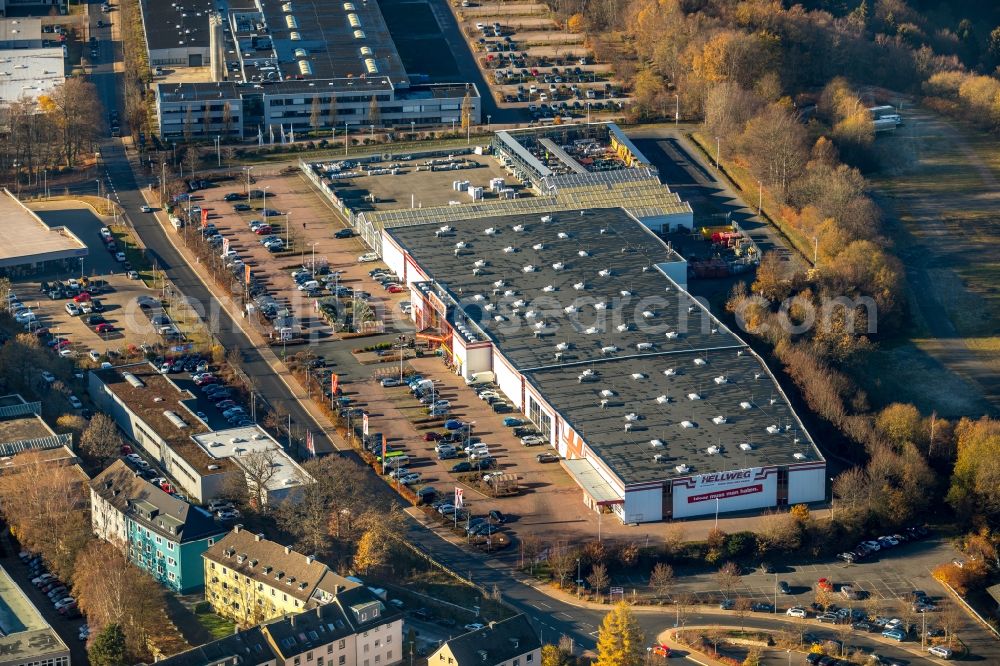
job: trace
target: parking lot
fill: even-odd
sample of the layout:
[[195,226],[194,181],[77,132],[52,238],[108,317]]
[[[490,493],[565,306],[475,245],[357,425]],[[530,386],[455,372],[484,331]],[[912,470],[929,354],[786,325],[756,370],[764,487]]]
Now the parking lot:
[[515,108],[527,108],[537,120],[557,116],[584,118],[589,110],[592,115],[604,113],[620,113],[629,98],[607,63],[595,63],[594,55],[585,43],[585,35],[572,32],[556,23],[545,4],[523,3],[512,4],[464,2],[453,10],[472,51],[500,106]]

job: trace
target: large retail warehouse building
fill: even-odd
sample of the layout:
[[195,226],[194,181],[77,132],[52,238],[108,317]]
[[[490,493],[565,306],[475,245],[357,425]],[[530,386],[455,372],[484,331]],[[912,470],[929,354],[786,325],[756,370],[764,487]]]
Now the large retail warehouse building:
[[[613,512],[628,524],[822,501],[825,497],[825,461],[762,359],[686,292],[686,262],[624,207],[611,207],[453,219],[458,211],[451,210],[449,223],[406,224],[380,229],[383,260],[409,284],[417,330],[439,341],[459,374],[493,371],[501,391],[543,432],[565,460],[563,465],[581,488],[588,507]],[[413,220],[433,218],[426,209]]]

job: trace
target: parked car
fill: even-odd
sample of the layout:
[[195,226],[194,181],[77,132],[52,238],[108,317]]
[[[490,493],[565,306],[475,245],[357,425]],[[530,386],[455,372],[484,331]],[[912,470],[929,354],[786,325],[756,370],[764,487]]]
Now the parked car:
[[542,463],[556,462],[560,460],[560,456],[555,453],[547,452],[537,454],[536,458],[537,462]]
[[804,608],[798,607],[792,607],[786,610],[786,615],[792,617],[800,618],[804,618],[808,617],[808,613]]
[[953,654],[953,650],[947,646],[936,645],[928,648],[928,652],[933,655],[947,660],[952,658]]
[[379,255],[373,252],[369,252],[362,255],[358,257],[358,263],[367,263],[374,262],[379,260]]
[[339,239],[350,238],[354,236],[353,230],[345,228],[337,231],[334,235],[334,239],[335,238]]
[[885,638],[889,638],[897,641],[902,642],[906,640],[906,633],[900,628],[891,628],[883,631],[881,635]]

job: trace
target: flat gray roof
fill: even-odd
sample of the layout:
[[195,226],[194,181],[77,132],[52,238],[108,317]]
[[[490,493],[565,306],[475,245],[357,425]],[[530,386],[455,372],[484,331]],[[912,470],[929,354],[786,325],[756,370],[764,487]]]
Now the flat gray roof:
[[386,232],[406,249],[459,306],[451,319],[494,341],[513,365],[522,370],[565,364],[578,364],[607,358],[739,346],[743,344],[701,306],[656,269],[656,265],[682,261],[679,255],[620,208],[552,212],[550,222],[541,222],[542,215],[512,215],[450,223],[451,233],[437,236],[438,226],[426,225],[390,228]]
[[69,650],[52,627],[48,624],[37,609],[5,570],[0,566],[0,654],[4,655],[3,663],[26,663],[64,655],[69,659]]
[[[823,460],[762,360],[746,347],[718,351],[688,352],[609,361],[581,367],[555,367],[541,371],[525,373],[525,377],[626,485],[658,481],[718,471],[773,465],[786,465]],[[592,369],[594,381],[579,381],[583,369]],[[683,464],[689,468],[682,472],[675,469]],[[710,454],[709,447],[719,447],[719,451]]]
[[149,50],[200,48],[207,48],[210,43],[209,16],[214,8],[214,3],[210,0],[141,0],[141,8],[147,42]]
[[436,292],[449,302],[448,320],[470,342],[490,340],[627,486],[723,469],[801,463],[823,459],[762,360],[710,312],[657,268],[683,259],[620,207],[548,213],[501,216],[391,228],[384,231],[412,256],[432,281],[418,284],[419,290]]

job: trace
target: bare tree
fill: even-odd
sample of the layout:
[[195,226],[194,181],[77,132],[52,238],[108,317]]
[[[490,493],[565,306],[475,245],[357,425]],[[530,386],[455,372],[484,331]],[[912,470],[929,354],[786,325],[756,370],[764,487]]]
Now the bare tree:
[[740,621],[741,633],[745,631],[745,620],[751,611],[752,609],[752,603],[750,599],[746,597],[740,596],[735,599],[733,607],[733,611]]
[[662,599],[668,596],[675,582],[675,576],[673,568],[669,565],[661,562],[658,562],[651,571],[649,585],[653,590],[656,596]]
[[610,579],[605,565],[601,564],[596,564],[591,567],[591,572],[586,579],[589,585],[593,588],[599,600],[601,597],[601,591],[608,586]]
[[528,534],[521,537],[522,569],[525,559],[528,563],[530,572],[533,573],[536,560],[542,549],[542,544],[540,539],[536,536],[532,534]]
[[80,447],[82,451],[103,465],[120,454],[122,445],[124,442],[117,425],[111,417],[99,412],[94,415],[84,431],[80,441]]
[[556,546],[549,558],[549,563],[552,574],[558,582],[561,590],[567,577],[571,576],[577,559],[579,557],[579,553],[564,543]]
[[[266,513],[271,508],[268,504],[268,486],[280,470],[279,455],[276,449],[264,449],[247,453],[239,456],[238,459],[241,465],[249,503],[251,507],[262,513]],[[240,471],[233,474],[240,475]]]
[[732,562],[728,562],[719,569],[716,575],[716,581],[720,589],[727,598],[731,595],[733,591],[740,583],[740,570],[739,566]]

